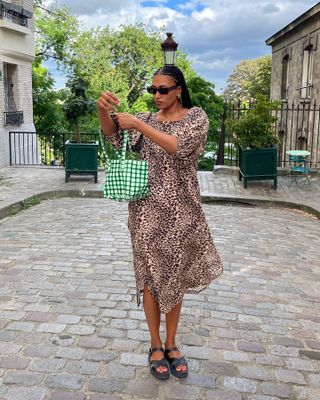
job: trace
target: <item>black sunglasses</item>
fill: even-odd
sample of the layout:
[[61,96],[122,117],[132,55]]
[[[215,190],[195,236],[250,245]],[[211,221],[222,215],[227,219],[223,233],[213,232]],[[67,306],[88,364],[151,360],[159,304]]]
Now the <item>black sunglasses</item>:
[[147,88],[148,93],[155,95],[157,92],[158,90],[159,94],[164,95],[169,93],[169,91],[173,90],[179,86],[177,85],[174,86],[168,87],[161,87],[157,88],[152,86],[148,87]]

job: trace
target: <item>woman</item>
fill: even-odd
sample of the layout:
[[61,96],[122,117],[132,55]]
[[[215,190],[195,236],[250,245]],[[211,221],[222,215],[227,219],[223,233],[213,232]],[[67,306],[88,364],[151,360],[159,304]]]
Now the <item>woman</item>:
[[[113,145],[119,148],[121,144],[121,136],[117,130],[116,126],[130,131],[132,146],[139,149],[141,159],[148,160],[150,192],[149,198],[129,203],[129,212],[128,227],[131,235],[138,300],[138,306],[143,292],[143,304],[151,339],[151,347],[149,351],[150,372],[158,379],[168,379],[171,372],[175,377],[184,378],[188,373],[188,364],[176,346],[175,340],[184,293],[197,293],[204,289],[222,273],[222,264],[213,242],[200,202],[200,193],[197,178],[197,161],[204,149],[208,128],[208,118],[203,110],[192,105],[183,74],[177,66],[166,66],[155,72],[149,92],[153,94],[154,100],[158,109],[158,113],[139,113],[135,116],[125,113],[116,113],[114,122],[110,115],[120,104],[120,100],[111,92],[104,92],[96,103],[103,133]],[[159,333],[161,312],[165,314],[166,324],[165,350]]]

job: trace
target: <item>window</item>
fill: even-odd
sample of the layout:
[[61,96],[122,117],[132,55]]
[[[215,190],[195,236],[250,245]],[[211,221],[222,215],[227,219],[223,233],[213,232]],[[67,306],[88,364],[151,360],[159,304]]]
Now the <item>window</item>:
[[314,49],[312,45],[309,45],[304,49],[303,54],[303,60],[302,77],[301,98],[310,98],[311,96],[312,81],[313,75],[313,65],[314,53]]
[[282,68],[281,87],[281,100],[282,98],[284,100],[288,98],[288,94],[289,84],[288,85],[289,79],[289,55],[287,55],[283,57],[282,64]]
[[4,63],[4,99],[5,111],[10,112],[17,111],[16,107],[14,91],[14,78],[16,74],[17,68],[17,66],[13,64]]
[[4,105],[5,113],[4,111],[5,121],[5,125],[20,125],[23,121],[23,112],[17,110],[15,99],[18,95],[15,90],[14,82],[17,82],[17,65],[14,64],[4,63],[3,77],[4,89]]

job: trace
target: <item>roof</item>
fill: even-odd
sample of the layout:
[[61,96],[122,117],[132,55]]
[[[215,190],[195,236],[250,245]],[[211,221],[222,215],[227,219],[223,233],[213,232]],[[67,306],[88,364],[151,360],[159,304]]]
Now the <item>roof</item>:
[[315,19],[319,18],[320,20],[320,2],[317,3],[317,4],[294,20],[282,29],[266,40],[266,44],[268,45],[272,45],[276,41],[277,41],[282,38],[286,35],[290,33],[294,30],[298,28],[307,21],[311,19]]

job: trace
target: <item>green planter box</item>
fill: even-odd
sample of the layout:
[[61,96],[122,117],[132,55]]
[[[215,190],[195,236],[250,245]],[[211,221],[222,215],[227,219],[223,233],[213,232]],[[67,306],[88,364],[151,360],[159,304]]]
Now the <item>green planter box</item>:
[[239,174],[239,180],[243,179],[244,188],[247,188],[247,182],[253,180],[274,180],[274,190],[277,186],[277,148],[263,148],[261,149],[240,149],[239,154],[239,165],[240,169]]
[[81,175],[94,175],[94,182],[97,183],[98,181],[98,140],[91,143],[78,143],[74,141],[70,141],[65,142],[65,182],[68,182],[70,175],[74,174]]

